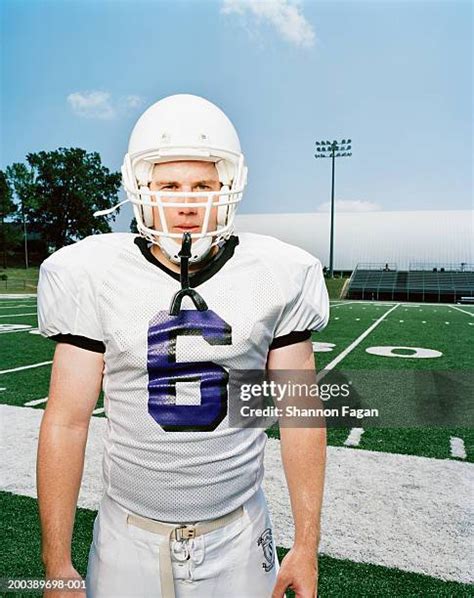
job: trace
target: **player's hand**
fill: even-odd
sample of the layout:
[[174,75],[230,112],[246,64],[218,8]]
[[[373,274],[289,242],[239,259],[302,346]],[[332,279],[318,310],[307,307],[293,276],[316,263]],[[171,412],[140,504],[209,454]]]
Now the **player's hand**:
[[273,589],[272,598],[284,598],[286,588],[292,589],[295,593],[296,598],[317,598],[318,568],[317,558],[315,554],[294,546],[283,559],[274,590]]
[[[75,568],[72,565],[58,569],[46,571],[45,579],[68,582],[66,580],[76,580],[83,582],[82,578]],[[44,591],[43,598],[86,598],[86,593],[85,589],[79,589],[77,591],[73,589],[66,589],[62,590],[57,588],[58,589],[48,589]],[[80,587],[82,588],[85,586],[81,585]]]

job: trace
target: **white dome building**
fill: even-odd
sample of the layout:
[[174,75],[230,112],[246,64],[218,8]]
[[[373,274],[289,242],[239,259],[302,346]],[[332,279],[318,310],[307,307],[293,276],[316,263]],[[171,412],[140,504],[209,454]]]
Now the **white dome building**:
[[[423,263],[426,267],[445,266],[459,269],[462,263],[473,265],[474,259],[474,210],[445,210],[439,211],[417,211],[335,212],[334,254],[334,270],[352,271],[360,263],[392,264],[399,270],[407,270],[416,263]],[[237,231],[267,234],[303,248],[319,258],[326,267],[329,263],[330,213],[301,213],[297,214],[245,214],[236,216]]]

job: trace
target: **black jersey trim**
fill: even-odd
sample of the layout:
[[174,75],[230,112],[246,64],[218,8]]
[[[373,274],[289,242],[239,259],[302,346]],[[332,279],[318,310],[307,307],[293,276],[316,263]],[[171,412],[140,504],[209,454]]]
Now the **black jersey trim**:
[[[208,280],[222,268],[225,264],[234,254],[235,248],[239,243],[239,237],[232,235],[220,249],[216,255],[199,270],[194,273],[190,273],[190,287],[196,287]],[[148,246],[148,242],[144,237],[138,236],[133,241],[137,245],[145,259],[162,270],[174,279],[180,281],[180,276],[179,272],[175,272],[160,262],[153,254]]]
[[78,335],[66,334],[58,334],[47,338],[49,338],[59,343],[64,343],[73,345],[83,349],[99,353],[105,353],[105,346],[103,342],[86,337]]
[[306,330],[304,331],[294,331],[288,334],[279,337],[275,337],[269,348],[269,350],[275,349],[305,341],[311,338],[311,330]]

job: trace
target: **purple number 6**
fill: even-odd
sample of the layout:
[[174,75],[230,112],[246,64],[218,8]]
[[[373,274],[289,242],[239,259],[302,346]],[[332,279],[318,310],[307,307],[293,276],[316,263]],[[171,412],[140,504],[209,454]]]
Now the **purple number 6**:
[[[227,414],[227,393],[228,373],[223,367],[210,361],[176,362],[176,345],[178,336],[201,336],[211,345],[231,345],[231,328],[225,321],[212,311],[183,310],[176,316],[170,316],[167,311],[160,311],[150,320],[148,334],[148,354],[147,359],[148,381],[148,411],[155,421],[166,431],[213,431]],[[201,400],[199,405],[176,405],[176,383],[184,381],[199,381]]]

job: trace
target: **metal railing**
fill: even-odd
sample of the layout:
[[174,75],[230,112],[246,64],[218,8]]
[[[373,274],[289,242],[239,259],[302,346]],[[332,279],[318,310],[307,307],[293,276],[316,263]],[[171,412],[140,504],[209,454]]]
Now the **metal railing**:
[[387,267],[389,271],[397,271],[398,267],[397,263],[384,262],[382,263],[358,263],[355,269],[364,270],[379,270],[386,271]]
[[410,262],[408,270],[411,271],[425,271],[432,272],[436,270],[438,272],[474,272],[474,264],[466,262],[455,263],[423,262]]

